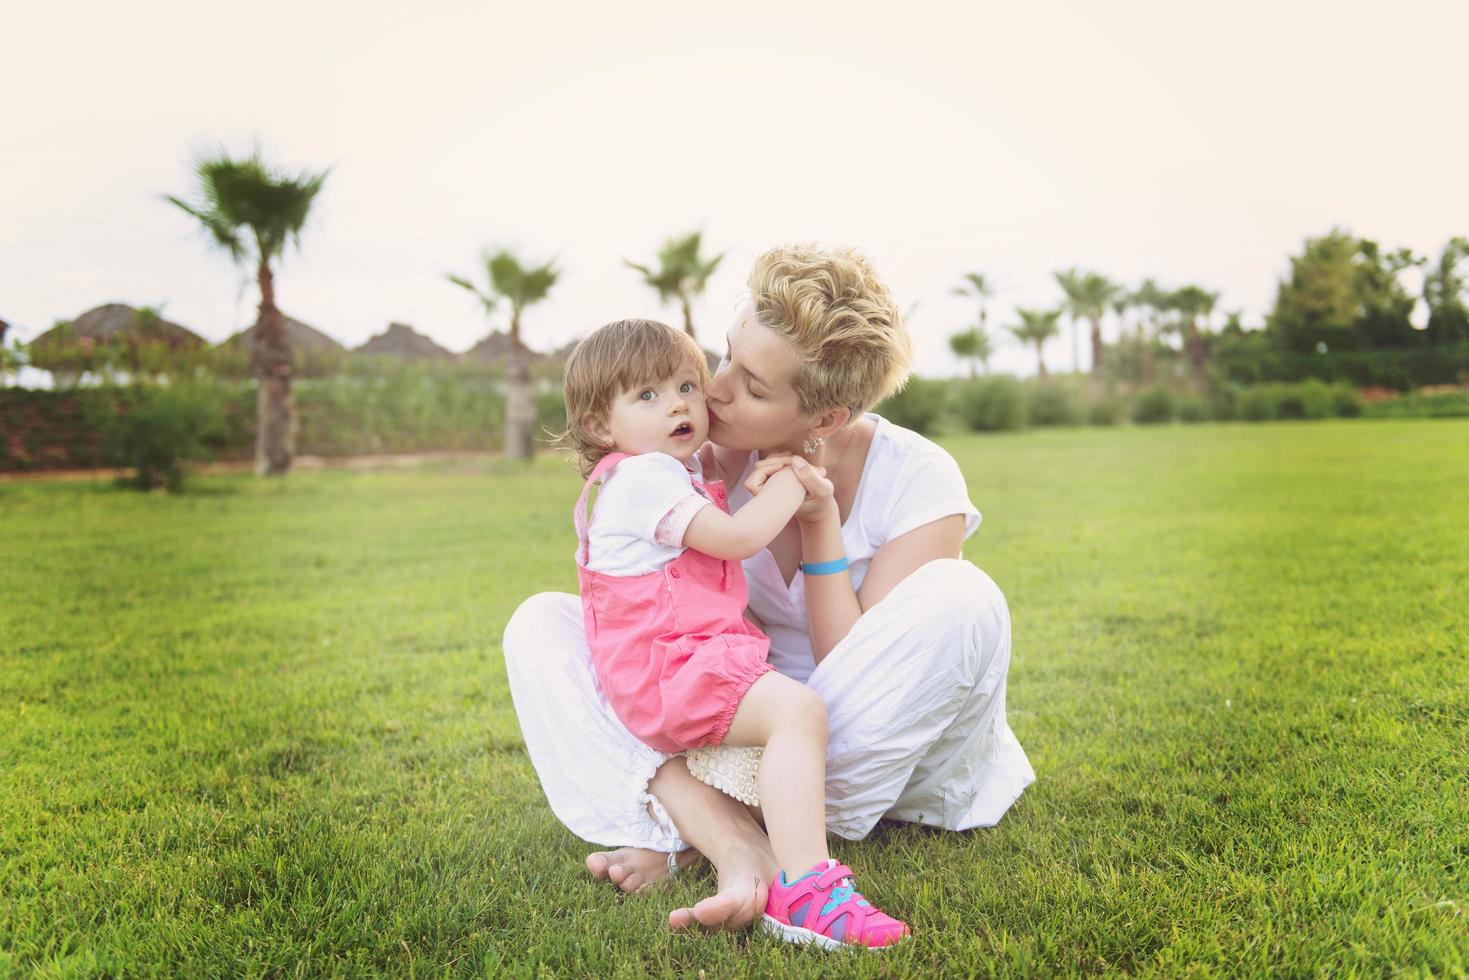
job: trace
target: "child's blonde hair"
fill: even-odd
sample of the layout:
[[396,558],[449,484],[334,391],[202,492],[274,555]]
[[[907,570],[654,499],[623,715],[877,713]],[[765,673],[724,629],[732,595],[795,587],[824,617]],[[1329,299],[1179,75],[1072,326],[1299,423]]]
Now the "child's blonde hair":
[[773,248],[756,259],[747,283],[761,324],[784,336],[796,349],[800,362],[792,382],[802,412],[811,415],[845,405],[855,418],[905,385],[911,369],[912,344],[895,301],[866,258],[854,249],[825,249],[808,243]]
[[598,462],[612,450],[590,434],[584,422],[589,417],[605,424],[615,398],[636,386],[663,381],[679,370],[686,360],[692,364],[701,387],[707,386],[710,376],[705,355],[691,336],[660,321],[634,318],[615,321],[599,328],[578,343],[565,364],[563,386],[568,428],[557,436],[554,445],[576,454],[582,476],[588,478]]

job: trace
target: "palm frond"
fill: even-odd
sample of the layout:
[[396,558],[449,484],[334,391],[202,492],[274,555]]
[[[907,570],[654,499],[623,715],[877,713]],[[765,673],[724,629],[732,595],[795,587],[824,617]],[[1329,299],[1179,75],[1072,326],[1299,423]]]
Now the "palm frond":
[[493,312],[497,304],[496,297],[481,289],[464,277],[448,274],[446,277],[449,282],[464,289],[472,294],[480,304],[483,310],[487,315]]

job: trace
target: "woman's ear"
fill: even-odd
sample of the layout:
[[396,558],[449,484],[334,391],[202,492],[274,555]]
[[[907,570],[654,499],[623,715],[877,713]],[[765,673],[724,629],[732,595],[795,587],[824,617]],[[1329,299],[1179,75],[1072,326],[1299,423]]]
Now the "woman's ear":
[[602,445],[610,447],[615,442],[606,421],[589,412],[581,417],[581,427]]
[[810,433],[812,437],[826,438],[846,425],[852,415],[851,410],[846,407],[840,407],[823,412],[818,418]]

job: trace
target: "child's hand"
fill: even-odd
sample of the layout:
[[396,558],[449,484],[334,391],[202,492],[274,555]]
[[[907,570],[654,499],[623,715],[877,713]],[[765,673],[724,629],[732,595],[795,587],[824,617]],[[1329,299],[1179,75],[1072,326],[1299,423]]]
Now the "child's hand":
[[763,459],[758,460],[750,475],[743,485],[752,495],[758,495],[770,477],[781,470],[789,467],[795,457],[789,453],[772,453]]
[[796,511],[795,518],[803,524],[816,524],[826,520],[836,521],[840,515],[834,497],[834,484],[826,476],[826,469],[808,462],[797,456],[790,467],[801,483],[807,495],[805,500]]

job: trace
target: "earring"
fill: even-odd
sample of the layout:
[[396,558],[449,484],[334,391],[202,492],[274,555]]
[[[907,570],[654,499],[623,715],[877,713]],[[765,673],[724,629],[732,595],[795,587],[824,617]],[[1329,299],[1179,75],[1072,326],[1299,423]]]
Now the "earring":
[[808,437],[803,444],[803,450],[806,455],[814,454],[824,443],[824,438],[818,436],[816,437]]

